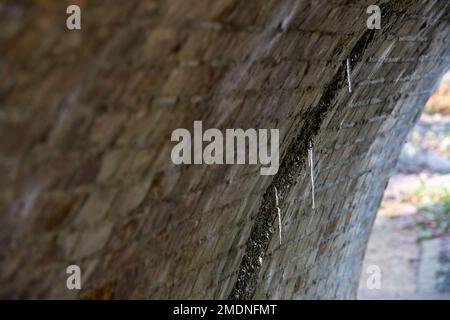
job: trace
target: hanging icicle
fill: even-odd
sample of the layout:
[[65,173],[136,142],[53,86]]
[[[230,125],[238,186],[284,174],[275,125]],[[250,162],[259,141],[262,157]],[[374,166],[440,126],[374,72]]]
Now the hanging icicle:
[[347,67],[347,71],[348,87],[349,93],[352,93],[352,88],[351,75],[351,71],[350,60],[348,57],[346,63]]
[[279,227],[279,240],[281,246],[282,240],[282,232],[281,215],[281,210],[279,207],[279,203],[278,192],[276,188],[276,187],[274,188],[275,192],[275,202],[277,210],[278,219]]
[[311,139],[309,143],[308,154],[310,170],[311,185],[312,203],[312,209],[315,209],[315,195],[314,176],[314,168],[313,149],[313,145]]

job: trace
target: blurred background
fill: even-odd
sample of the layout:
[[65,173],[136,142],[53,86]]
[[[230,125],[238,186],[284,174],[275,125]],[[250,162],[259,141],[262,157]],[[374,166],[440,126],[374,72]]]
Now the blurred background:
[[[443,78],[439,86],[427,103],[420,119],[411,132],[407,142],[404,146],[395,172],[388,185],[371,235],[363,266],[358,293],[358,299],[450,299],[450,70]],[[367,272],[372,265],[378,266],[381,271],[381,288],[370,290],[366,284],[371,274]]]

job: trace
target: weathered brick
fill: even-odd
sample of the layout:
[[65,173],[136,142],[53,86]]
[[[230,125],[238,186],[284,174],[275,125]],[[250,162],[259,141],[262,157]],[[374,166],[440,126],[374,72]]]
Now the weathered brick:
[[[0,62],[0,134],[0,200],[0,298],[229,298],[231,293],[240,298],[353,298],[365,243],[379,202],[405,136],[448,63],[450,53],[444,40],[449,31],[447,18],[450,7],[445,1],[383,1],[382,30],[366,30],[366,9],[371,0],[345,1],[238,1],[180,0],[160,1],[76,1],[83,9],[83,29],[76,32],[64,30],[65,2],[10,2],[0,4],[2,58]],[[171,132],[177,128],[192,128],[193,120],[202,120],[205,126],[219,128],[280,128],[281,171],[274,177],[259,176],[258,166],[174,166],[170,160]],[[85,275],[81,295],[65,289],[65,267],[77,262]],[[314,141],[317,209],[311,209],[310,177],[305,146],[308,138]],[[280,246],[276,213],[271,203],[274,185],[280,192],[283,232]],[[262,234],[268,241],[261,245],[262,266],[247,270],[244,261],[259,262],[259,257],[249,255]],[[345,63],[351,57],[353,93],[348,93]],[[240,297],[239,285],[249,288],[248,294]],[[244,269],[251,277],[242,282]]]

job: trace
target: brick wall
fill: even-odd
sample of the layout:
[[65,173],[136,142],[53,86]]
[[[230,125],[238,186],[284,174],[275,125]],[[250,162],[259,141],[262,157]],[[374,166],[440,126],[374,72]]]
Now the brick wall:
[[[403,142],[440,77],[449,66],[450,2],[442,0],[420,0],[382,1],[382,30],[368,30],[366,8],[373,0],[246,0],[64,1],[39,0],[33,1],[1,1],[0,11],[0,298],[354,298],[365,247],[379,203]],[[261,176],[257,165],[174,166],[170,159],[172,130],[192,127],[194,120],[202,120],[205,128],[280,128],[280,169],[276,176]],[[307,160],[307,141],[314,141],[317,209],[312,210]],[[82,31],[68,31],[65,26],[67,4],[78,3],[82,9]],[[82,269],[82,291],[69,291],[66,287],[66,266],[77,263]],[[279,190],[284,238],[280,246],[273,193],[275,187]],[[352,58],[353,93],[347,91],[345,59]]]

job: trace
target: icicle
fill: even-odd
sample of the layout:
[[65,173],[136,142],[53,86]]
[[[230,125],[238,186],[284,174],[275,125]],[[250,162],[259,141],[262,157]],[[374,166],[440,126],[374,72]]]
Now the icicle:
[[279,203],[278,192],[275,186],[275,202],[277,210],[278,219],[279,227],[279,236],[280,246],[282,242],[282,232],[281,215],[281,209],[279,207]]
[[352,89],[351,76],[351,71],[350,60],[348,57],[346,62],[347,66],[347,73],[348,83],[348,87],[349,93],[352,93]]
[[308,154],[310,170],[311,185],[312,203],[312,209],[315,209],[315,195],[314,176],[314,168],[313,149],[313,145],[311,140],[309,143]]

